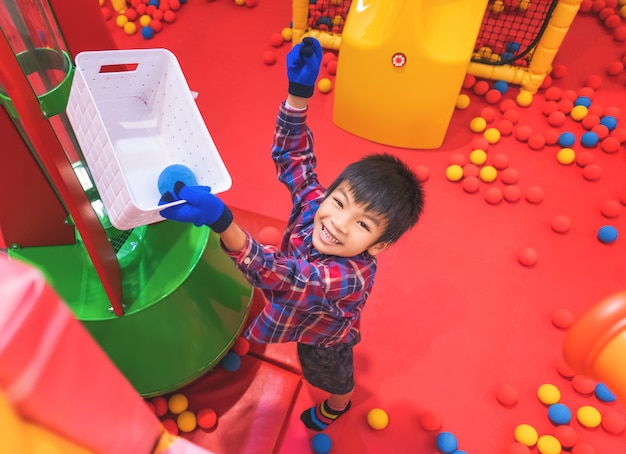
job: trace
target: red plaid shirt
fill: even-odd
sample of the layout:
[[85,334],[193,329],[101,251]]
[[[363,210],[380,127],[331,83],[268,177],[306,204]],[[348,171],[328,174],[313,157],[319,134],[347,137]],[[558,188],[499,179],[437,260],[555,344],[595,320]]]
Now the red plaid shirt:
[[316,163],[313,151],[313,136],[306,124],[307,110],[296,110],[288,107],[283,103],[279,110],[272,149],[272,157],[277,168],[279,180],[291,191],[293,207],[280,249],[259,244],[248,233],[244,249],[235,253],[226,251],[240,271],[254,287],[261,289],[269,302],[246,330],[245,335],[250,340],[259,343],[270,343],[295,341],[313,345],[329,345],[357,340],[361,312],[373,285],[376,268],[376,260],[366,252],[351,258],[324,255],[315,250],[312,243],[313,219],[326,191],[319,183],[314,169]]

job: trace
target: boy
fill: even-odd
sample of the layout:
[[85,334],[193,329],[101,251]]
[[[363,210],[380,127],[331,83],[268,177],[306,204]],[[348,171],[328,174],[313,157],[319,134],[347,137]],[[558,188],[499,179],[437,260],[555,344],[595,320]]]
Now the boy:
[[353,365],[353,346],[360,341],[359,326],[360,315],[373,284],[376,267],[376,255],[388,248],[416,223],[423,209],[423,188],[415,174],[396,158],[387,154],[368,156],[348,166],[328,189],[321,187],[314,171],[313,136],[306,124],[308,98],[312,96],[322,57],[322,48],[317,40],[307,38],[287,55],[288,97],[279,110],[271,154],[278,171],[279,180],[291,191],[293,207],[280,249],[261,245],[234,223],[232,213],[207,187],[191,186],[176,182],[174,194],[166,193],[162,202],[185,198],[187,203],[163,210],[162,215],[168,219],[208,226],[220,235],[222,247],[252,285],[262,290],[269,302],[246,330],[245,337],[257,343],[296,342],[304,378],[312,385],[330,393],[327,400],[302,412],[301,419],[308,428],[320,431],[350,409],[350,398],[354,388]]

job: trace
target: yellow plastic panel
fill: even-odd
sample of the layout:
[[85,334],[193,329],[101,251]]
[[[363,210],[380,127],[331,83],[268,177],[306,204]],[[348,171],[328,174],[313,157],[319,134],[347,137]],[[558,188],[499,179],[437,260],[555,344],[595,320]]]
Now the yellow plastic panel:
[[363,138],[387,145],[405,148],[433,149],[441,147],[465,76],[488,0],[355,0],[351,6],[342,35],[335,88],[334,121],[337,126]]

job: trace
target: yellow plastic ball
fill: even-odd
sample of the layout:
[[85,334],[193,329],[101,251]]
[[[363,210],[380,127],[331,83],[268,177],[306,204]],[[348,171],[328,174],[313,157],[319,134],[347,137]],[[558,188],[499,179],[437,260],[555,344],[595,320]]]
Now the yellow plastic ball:
[[582,105],[577,105],[579,106],[574,106],[570,112],[570,116],[573,120],[577,121],[581,121],[588,113],[588,110],[586,106]]
[[561,395],[560,391],[555,385],[547,383],[542,385],[538,387],[537,391],[537,395],[539,399],[543,404],[547,405],[551,405],[560,401]]
[[387,413],[383,410],[379,408],[374,408],[368,412],[367,417],[367,421],[370,427],[376,430],[381,430],[387,427],[389,420]]
[[101,7],[104,6],[105,0],[99,0],[99,4]]
[[499,0],[496,0],[492,5],[491,10],[492,8],[492,12],[497,13],[501,13],[504,9],[504,5],[503,1]]
[[549,435],[542,435],[537,442],[537,449],[540,454],[560,454],[562,448],[561,444],[555,436]]
[[281,35],[284,41],[289,42],[292,40],[292,29],[288,27],[284,28],[283,28],[281,32]]
[[455,107],[456,106],[457,109],[466,109],[470,104],[470,97],[466,94],[463,93],[458,96]]
[[178,393],[171,396],[168,401],[168,408],[171,413],[176,414],[182,413],[183,411],[187,410],[188,406],[188,400],[186,396],[182,394]]
[[620,3],[620,5],[622,5],[619,9],[619,14],[622,18],[626,18],[626,3]]
[[577,414],[577,419],[580,424],[585,427],[590,428],[594,428],[598,427],[601,423],[602,418],[600,413],[595,407],[589,406],[583,406],[578,409]]
[[332,83],[330,79],[326,78],[321,78],[323,79],[320,79],[317,85],[318,89],[321,93],[329,93],[332,89]]
[[533,101],[533,96],[530,92],[522,90],[521,90],[516,99],[517,104],[522,107],[526,107],[531,105]]
[[449,166],[446,170],[446,177],[451,181],[459,181],[463,176],[463,170],[461,166],[457,164],[454,164]]
[[481,117],[476,117],[471,120],[470,124],[470,128],[472,131],[477,133],[482,132],[485,130],[487,123],[485,119]]
[[538,438],[538,434],[535,428],[530,425],[526,424],[520,424],[515,428],[514,435],[515,440],[520,443],[528,447],[534,446],[537,442]]
[[245,4],[245,0],[234,0],[235,4],[239,6],[244,6]]
[[519,8],[521,11],[525,11],[528,10],[529,6],[530,6],[531,0],[520,0],[519,4]]
[[567,165],[568,165],[574,162],[576,157],[575,152],[573,149],[569,148],[563,148],[557,152],[557,160],[560,164]]
[[491,166],[485,166],[480,169],[479,176],[482,181],[487,182],[492,182],[496,179],[497,175],[497,171],[495,167]]
[[500,140],[501,136],[501,132],[496,128],[488,128],[484,133],[483,135],[486,140],[491,144],[495,144],[496,143]]
[[179,428],[182,432],[191,432],[196,428],[197,424],[197,420],[196,416],[193,412],[189,411],[182,411],[177,417],[177,424]]
[[149,15],[145,14],[146,15],[142,15],[139,20],[140,24],[144,27],[149,25],[152,19]]
[[124,32],[129,35],[136,33],[137,29],[136,24],[132,22],[126,22],[128,23],[124,24]]
[[116,23],[120,28],[124,28],[125,24],[129,22],[128,17],[122,14],[120,15],[118,15],[116,19]]
[[474,149],[470,154],[469,158],[471,163],[477,165],[481,165],[485,163],[487,158],[487,154],[484,150],[478,149]]

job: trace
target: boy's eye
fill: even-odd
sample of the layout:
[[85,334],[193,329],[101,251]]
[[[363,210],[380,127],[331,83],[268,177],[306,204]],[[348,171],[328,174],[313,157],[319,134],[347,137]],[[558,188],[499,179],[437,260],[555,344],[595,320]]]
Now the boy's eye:
[[341,208],[343,208],[343,204],[339,199],[335,198],[334,199],[335,203]]
[[358,223],[357,224],[362,228],[369,232],[370,230],[369,226],[366,223],[362,221],[358,221]]

